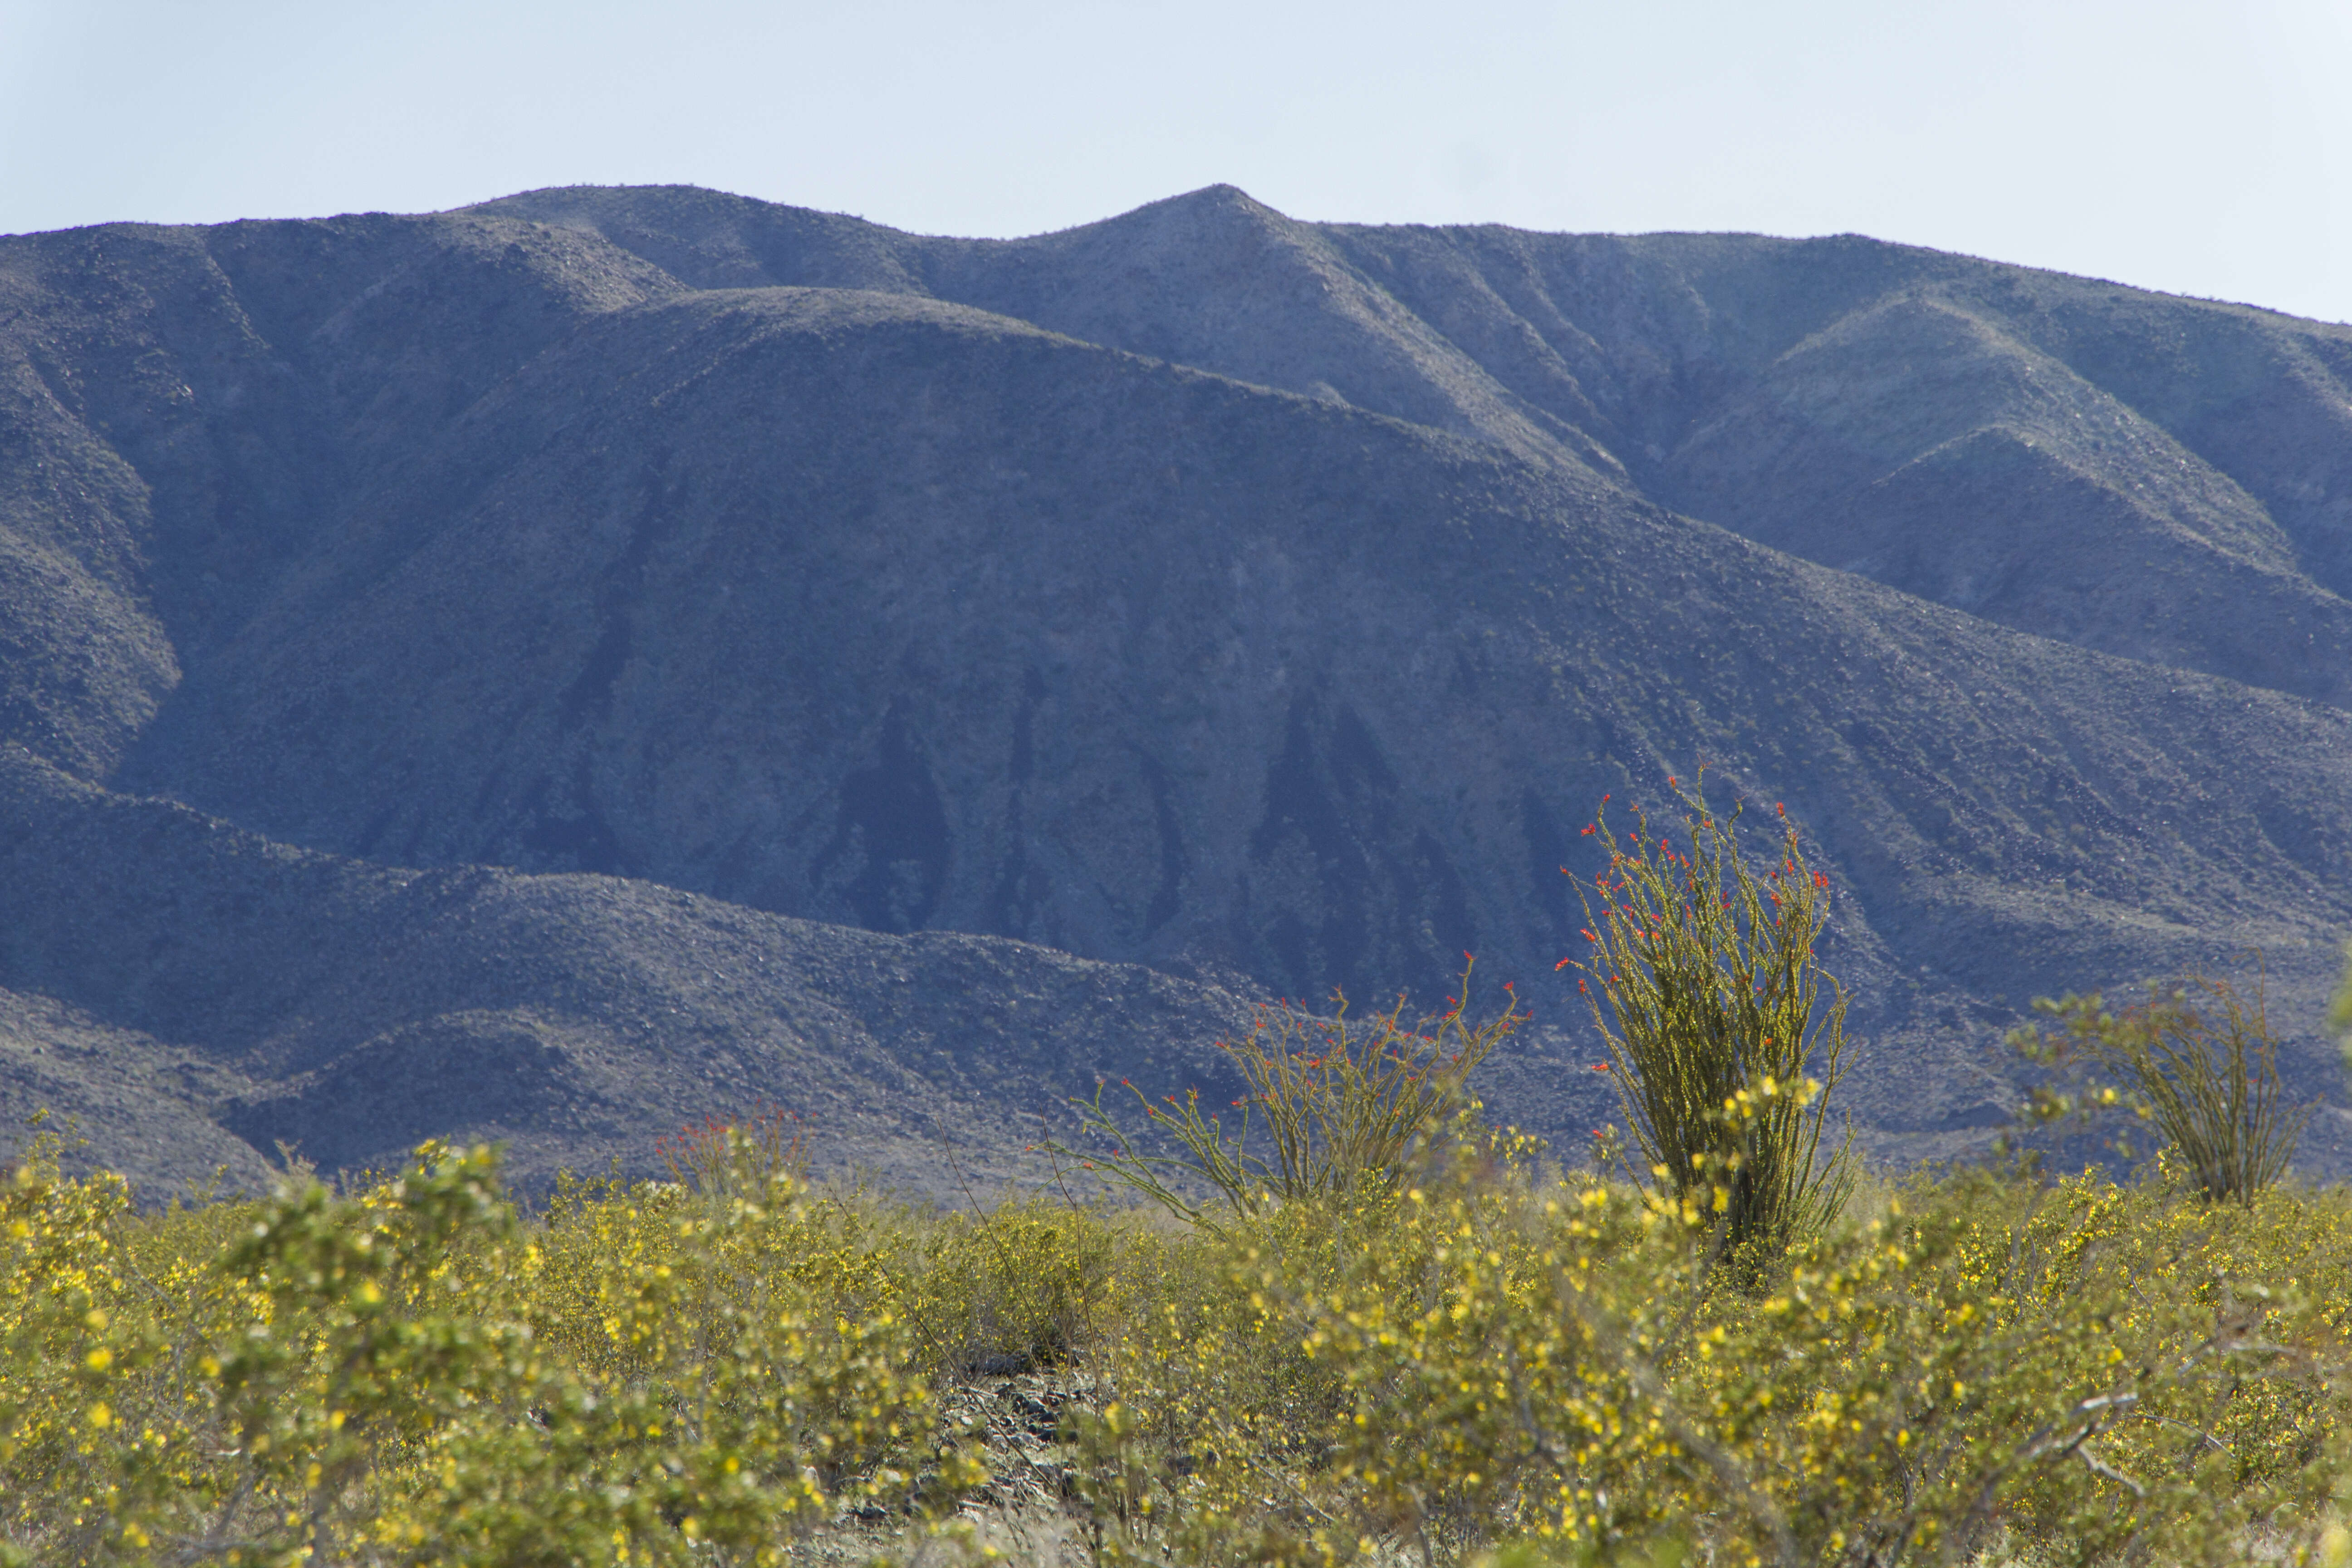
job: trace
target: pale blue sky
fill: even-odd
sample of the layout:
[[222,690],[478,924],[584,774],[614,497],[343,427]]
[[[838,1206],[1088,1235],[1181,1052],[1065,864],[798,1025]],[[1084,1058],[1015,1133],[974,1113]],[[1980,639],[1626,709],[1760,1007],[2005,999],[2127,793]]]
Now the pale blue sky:
[[2352,320],[2352,0],[1683,0],[1118,4],[835,3],[350,0],[0,0],[0,233],[124,219],[178,221],[445,207],[547,184],[688,182],[938,233],[1008,236],[1066,226],[1223,180],[1299,217],[1364,221],[1489,222],[1564,230],[1739,229],[1793,235],[1851,231],[2339,320]]

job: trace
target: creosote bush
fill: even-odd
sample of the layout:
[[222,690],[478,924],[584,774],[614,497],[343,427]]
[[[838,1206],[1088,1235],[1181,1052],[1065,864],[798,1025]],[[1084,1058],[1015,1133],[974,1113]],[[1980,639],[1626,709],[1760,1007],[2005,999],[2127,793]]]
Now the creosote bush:
[[1821,1228],[1842,1208],[1853,1177],[1845,1148],[1822,1149],[1829,1098],[1844,1072],[1844,990],[1821,969],[1814,952],[1827,918],[1829,879],[1808,864],[1798,831],[1782,812],[1777,862],[1759,876],[1740,849],[1738,809],[1720,816],[1704,803],[1704,770],[1689,792],[1667,779],[1684,810],[1679,844],[1634,806],[1635,826],[1618,836],[1607,825],[1607,796],[1585,835],[1599,837],[1610,858],[1600,874],[1576,884],[1586,914],[1586,953],[1565,958],[1612,1052],[1615,1085],[1644,1165],[1681,1201],[1720,1215],[1721,1244],[1734,1257],[1759,1257]]
[[1296,1206],[1251,1218],[1221,1242],[1170,1249],[1100,1358],[1114,1396],[1084,1428],[1074,1458],[1098,1561],[1213,1563],[1609,1562],[1882,1564],[1971,1560],[1997,1549],[2049,1563],[2240,1562],[2256,1542],[2288,1557],[2319,1541],[2345,1450],[2342,1365],[2352,1240],[2341,1195],[2264,1194],[2247,1222],[2221,1225],[2162,1182],[2120,1186],[2092,1175],[2050,1188],[1993,1172],[1907,1184],[1879,1220],[1804,1237],[1760,1295],[1726,1271],[1703,1210],[1598,1177],[1498,1179],[1475,1150],[1456,1171],[1318,1214]]
[[853,1317],[837,1310],[835,1273],[856,1274],[854,1251],[812,1268],[810,1210],[797,1184],[779,1174],[758,1197],[687,1205],[676,1188],[608,1186],[541,1227],[524,1226],[497,1191],[493,1155],[426,1145],[406,1173],[349,1197],[296,1180],[268,1201],[135,1217],[116,1178],[64,1179],[54,1142],[36,1144],[5,1187],[0,1303],[0,1559],[47,1563],[157,1561],[243,1564],[782,1562],[791,1540],[854,1502],[920,1507],[924,1492],[969,1483],[970,1465],[942,1435],[908,1323],[886,1300]]
[[[271,1198],[135,1212],[119,1177],[66,1178],[56,1138],[38,1140],[0,1186],[0,1563],[758,1563],[936,1553],[950,1518],[1009,1519],[1007,1474],[1050,1478],[1023,1506],[1037,1560],[1144,1564],[1752,1564],[2345,1563],[2352,1546],[2336,1514],[2351,1453],[2352,1197],[2273,1182],[2224,1208],[2196,1194],[2179,1148],[2125,1183],[2094,1173],[2051,1184],[2022,1164],[1920,1175],[1881,1190],[1868,1216],[1822,1208],[1726,1249],[1728,1181],[1632,1183],[1546,1165],[1530,1141],[1482,1126],[1454,1074],[1496,1035],[1457,1001],[1429,1027],[1390,1017],[1348,1037],[1344,1068],[1272,1019],[1260,1045],[1262,1117],[1299,1129],[1194,1224],[1181,1203],[1124,1210],[1032,1194],[957,1211],[804,1178],[768,1125],[709,1124],[680,1183],[567,1178],[536,1216],[503,1199],[492,1153],[426,1145],[405,1171],[339,1193],[299,1175]],[[990,1441],[976,1405],[994,1397],[1050,1417]],[[1322,1152],[1357,1113],[1374,1130],[1338,1180]],[[1764,1131],[1730,1120],[1693,1123],[1744,1158]]]

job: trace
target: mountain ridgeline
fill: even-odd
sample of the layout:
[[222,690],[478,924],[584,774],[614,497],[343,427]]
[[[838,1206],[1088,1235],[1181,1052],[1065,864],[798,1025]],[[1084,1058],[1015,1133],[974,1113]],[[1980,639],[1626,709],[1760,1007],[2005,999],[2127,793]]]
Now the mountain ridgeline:
[[[2032,996],[2263,955],[2296,1085],[2336,1099],[2317,1016],[2352,911],[2352,329],[1866,240],[1302,224],[1219,186],[1069,232],[1007,242],[937,238],[688,187],[544,190],[441,215],[76,230],[0,239],[0,1099],[80,1115],[96,1157],[161,1184],[226,1165],[249,1184],[284,1141],[331,1167],[384,1163],[425,1135],[506,1138],[527,1180],[615,1157],[637,1170],[678,1119],[771,1102],[802,1114],[822,1161],[916,1173],[947,1142],[993,1174],[1102,1076],[1172,1088],[1218,1081],[1212,1043],[1263,996],[1440,999],[1470,951],[1486,996],[1511,980],[1538,1018],[1486,1085],[1496,1113],[1570,1142],[1603,1113],[1578,998],[1552,973],[1577,939],[1595,804],[1651,805],[1703,758],[1713,799],[1788,806],[1836,884],[1832,963],[1855,994],[1853,1106],[1867,1144],[1897,1158],[1981,1143],[2015,1099],[1998,1041]],[[2352,1168],[2344,1116],[2327,1111],[2306,1141],[2314,1169]]]

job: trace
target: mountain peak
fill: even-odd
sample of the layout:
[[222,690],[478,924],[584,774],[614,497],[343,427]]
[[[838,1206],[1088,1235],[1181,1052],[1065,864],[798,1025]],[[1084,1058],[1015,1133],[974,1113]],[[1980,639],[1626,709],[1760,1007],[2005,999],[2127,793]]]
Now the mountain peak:
[[0,474],[1,794],[0,1102],[54,1101],[168,1174],[296,1138],[323,1160],[366,1160],[426,1134],[511,1139],[526,1169],[649,1158],[665,1122],[771,1100],[832,1129],[839,1156],[919,1163],[911,1110],[1007,1130],[1000,1167],[1098,1072],[1179,1089],[1216,1070],[1208,1042],[1260,995],[1444,996],[1465,951],[1541,1012],[1486,1098],[1518,1124],[1567,1138],[1595,1124],[1580,1001],[1553,967],[1575,945],[1597,801],[1649,802],[1703,755],[1716,802],[1785,803],[1836,890],[1830,952],[1869,1054],[1849,1087],[1864,1140],[1890,1159],[1980,1147],[2013,1092],[2000,1038],[2032,997],[2263,952],[2297,1093],[2338,1082],[2316,1024],[2352,896],[2352,332],[1877,243],[1307,224],[1220,184],[1062,233],[992,242],[933,237],[688,186],[553,187],[447,214],[0,238],[0,384],[14,387]]

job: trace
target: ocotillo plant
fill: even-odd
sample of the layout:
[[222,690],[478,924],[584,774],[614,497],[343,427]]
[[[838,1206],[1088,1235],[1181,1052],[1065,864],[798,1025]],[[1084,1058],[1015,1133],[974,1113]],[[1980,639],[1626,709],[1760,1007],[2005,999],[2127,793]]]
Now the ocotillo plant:
[[778,1174],[804,1180],[810,1163],[798,1117],[765,1103],[745,1117],[732,1118],[709,1113],[700,1122],[687,1122],[677,1132],[656,1141],[655,1150],[678,1184],[712,1197],[761,1195]]
[[[2310,1110],[2287,1105],[2260,980],[2249,997],[2225,979],[2193,971],[2168,982],[2150,983],[2146,999],[2110,1014],[2098,994],[2036,1000],[2036,1009],[2057,1018],[2064,1032],[2051,1037],[2033,1027],[2017,1031],[2011,1042],[2044,1065],[2064,1066],[2070,1058],[2084,1058],[2124,1079],[2123,1099],[2156,1126],[2182,1160],[2193,1184],[2208,1200],[2248,1204],[2285,1172]],[[2110,1091],[2087,1103],[2116,1103],[2119,1097]]]
[[2343,1034],[2343,1047],[2347,1057],[2347,1068],[2352,1068],[2352,943],[2347,943],[2346,973],[2333,1002],[2330,1014],[2330,1025]]
[[1513,996],[1502,1013],[1480,1024],[1467,1016],[1473,963],[1467,954],[1458,993],[1443,1013],[1408,1022],[1404,997],[1366,1024],[1350,1021],[1345,996],[1337,994],[1331,1016],[1313,1017],[1286,1004],[1261,1008],[1244,1039],[1218,1043],[1247,1084],[1229,1130],[1223,1112],[1202,1110],[1198,1090],[1153,1101],[1129,1082],[1149,1124],[1176,1143],[1181,1153],[1156,1155],[1141,1152],[1096,1096],[1071,1101],[1083,1124],[1108,1151],[1084,1154],[1055,1143],[1047,1151],[1093,1167],[1196,1224],[1208,1217],[1186,1190],[1212,1189],[1237,1216],[1257,1215],[1274,1205],[1353,1196],[1367,1184],[1392,1187],[1449,1120],[1470,1106],[1464,1085],[1469,1074],[1527,1017]]
[[1740,851],[1737,809],[1720,817],[1705,805],[1703,776],[1689,792],[1667,780],[1685,810],[1680,847],[1634,806],[1636,827],[1618,837],[1606,823],[1607,796],[1585,835],[1598,837],[1610,853],[1605,869],[1577,887],[1585,910],[1587,953],[1567,959],[1611,1048],[1616,1087],[1633,1136],[1653,1174],[1684,1204],[1717,1214],[1726,1254],[1748,1257],[1752,1244],[1780,1244],[1822,1225],[1838,1212],[1853,1179],[1847,1149],[1822,1150],[1828,1097],[1843,1073],[1844,990],[1820,968],[1814,949],[1828,915],[1829,879],[1811,868],[1783,808],[1778,863],[1759,875]]

